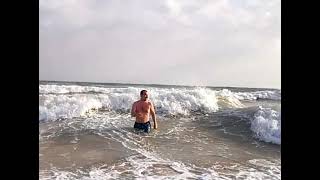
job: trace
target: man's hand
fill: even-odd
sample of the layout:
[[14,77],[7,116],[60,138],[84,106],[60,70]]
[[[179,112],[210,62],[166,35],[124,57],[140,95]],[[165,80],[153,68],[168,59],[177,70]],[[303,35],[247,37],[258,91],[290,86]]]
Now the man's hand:
[[154,123],[154,129],[157,129],[157,123]]

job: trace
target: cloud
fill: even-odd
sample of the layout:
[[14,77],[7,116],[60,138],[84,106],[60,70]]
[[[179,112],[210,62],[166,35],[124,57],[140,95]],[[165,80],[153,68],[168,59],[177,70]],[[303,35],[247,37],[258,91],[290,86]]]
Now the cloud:
[[[192,85],[198,80],[209,85],[224,84],[229,86],[240,84],[243,79],[248,79],[244,85],[252,87],[261,86],[280,87],[281,21],[281,0],[260,1],[218,0],[214,1],[204,0],[190,0],[180,1],[176,0],[156,1],[141,0],[125,1],[111,0],[105,1],[67,0],[40,0],[39,6],[40,70],[40,79],[57,80],[67,80],[112,82],[116,81],[137,83],[145,81],[155,84],[159,82],[171,84],[171,81]],[[269,79],[254,79],[263,70]],[[140,80],[146,74],[153,74],[148,80]],[[223,81],[209,77],[210,73],[220,77]],[[234,72],[238,75],[237,79],[233,78]]]

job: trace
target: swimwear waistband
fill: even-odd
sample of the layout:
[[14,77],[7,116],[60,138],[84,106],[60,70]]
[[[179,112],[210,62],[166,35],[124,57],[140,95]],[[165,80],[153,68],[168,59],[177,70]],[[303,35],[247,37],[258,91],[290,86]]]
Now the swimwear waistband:
[[149,124],[151,122],[149,121],[148,121],[144,123],[135,122],[135,123],[140,124]]

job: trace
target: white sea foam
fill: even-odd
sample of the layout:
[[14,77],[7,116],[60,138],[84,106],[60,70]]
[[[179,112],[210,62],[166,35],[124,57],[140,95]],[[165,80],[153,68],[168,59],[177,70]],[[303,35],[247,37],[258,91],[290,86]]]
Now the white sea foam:
[[85,113],[92,109],[97,109],[102,107],[102,105],[101,101],[92,95],[75,95],[71,96],[63,95],[45,95],[44,101],[40,102],[39,105],[39,119],[40,121],[45,120],[54,120],[62,118],[70,118],[85,115]]
[[[139,93],[141,89],[133,87],[123,88],[109,88],[99,87],[77,86],[40,85],[40,89],[45,94],[41,94],[39,100],[39,121],[56,120],[62,118],[72,118],[87,115],[90,110],[104,108],[110,110],[129,112],[134,101],[139,100]],[[273,98],[278,97],[270,91],[263,92],[239,93],[234,93],[227,89],[217,91],[206,88],[148,88],[151,100],[155,105],[158,113],[172,115],[189,115],[196,111],[201,111],[205,113],[215,112],[224,107],[238,108],[243,107],[239,99],[253,99],[257,97]],[[272,109],[259,107],[255,113],[251,123],[251,129],[255,134],[256,137],[263,141],[281,144],[281,113]],[[67,93],[82,92],[81,94],[69,94]],[[97,92],[104,92],[102,93],[91,93],[92,91]]]
[[[103,108],[111,110],[119,110],[129,112],[134,101],[139,100],[139,93],[141,89],[133,87],[123,88],[111,88],[80,86],[72,86],[44,85],[40,85],[40,92],[41,92],[39,100],[39,120],[55,120],[61,118],[69,118],[82,116],[92,109],[96,109]],[[187,89],[175,88],[148,88],[150,95],[150,99],[154,104],[158,113],[173,115],[190,115],[190,113],[194,111],[211,112],[215,112],[222,107],[244,107],[233,93],[228,90],[216,91],[206,88],[191,88]],[[90,92],[102,92],[100,93],[92,93]],[[80,93],[82,94],[77,94],[74,92]]]
[[[82,169],[77,169],[72,171],[64,170],[59,170],[53,167],[49,170],[44,171],[40,171],[40,180],[63,179],[73,180],[76,179],[86,180],[119,179],[126,179],[128,178],[153,180],[168,179],[201,179],[205,180],[214,179],[221,180],[244,179],[255,179],[259,180],[268,179],[281,179],[281,169],[280,165],[272,163],[266,160],[249,160],[249,164],[253,165],[252,167],[248,166],[248,167],[237,164],[226,166],[219,166],[215,165],[211,168],[201,168],[194,165],[186,165],[182,163],[163,160],[156,161],[146,158],[142,158],[139,156],[131,156],[124,161],[120,161],[110,166],[108,165],[103,165],[96,167],[92,167],[86,170]],[[232,171],[229,173],[219,173],[219,169],[227,169]],[[262,163],[268,163],[262,165],[255,163],[259,161]]]
[[251,129],[255,134],[256,137],[266,142],[271,142],[277,144],[281,144],[281,112],[276,111],[270,108],[264,108],[260,106],[254,115],[254,116],[251,122]]
[[235,97],[240,100],[257,100],[258,98],[261,99],[277,100],[281,100],[281,91],[272,91],[268,90],[270,91],[265,91],[247,92],[238,92],[234,93]]
[[[101,179],[125,179],[129,178],[140,179],[219,179],[271,179],[280,179],[280,173],[281,173],[279,165],[273,163],[265,160],[254,159],[249,161],[249,163],[262,168],[258,168],[242,167],[240,164],[233,169],[233,173],[227,175],[222,173],[221,173],[214,168],[203,168],[173,160],[161,158],[149,145],[147,138],[127,130],[122,127],[132,125],[132,121],[126,121],[126,119],[130,119],[130,116],[125,114],[123,115],[113,112],[105,112],[96,116],[102,116],[100,117],[91,117],[79,122],[81,128],[90,129],[101,130],[101,136],[115,140],[123,145],[126,149],[130,149],[136,153],[114,164],[99,166],[95,165],[91,167],[70,170],[53,168],[46,171],[40,171],[40,179],[80,179],[84,180]],[[269,111],[261,107],[256,114],[261,110],[265,112]],[[104,130],[107,128],[111,130],[108,131]],[[63,123],[68,124],[68,122],[60,122]]]
[[220,91],[217,91],[217,96],[219,100],[219,104],[224,104],[225,106],[236,107],[243,107],[243,104],[239,101],[239,97],[234,93],[227,89],[224,89]]

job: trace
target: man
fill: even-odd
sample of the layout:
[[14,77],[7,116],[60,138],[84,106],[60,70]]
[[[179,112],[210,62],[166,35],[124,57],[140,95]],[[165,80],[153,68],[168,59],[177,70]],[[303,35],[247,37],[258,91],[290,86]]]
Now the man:
[[132,117],[136,117],[136,122],[135,120],[134,128],[144,130],[144,132],[150,132],[151,128],[151,124],[149,120],[149,114],[151,114],[154,124],[154,129],[157,129],[157,123],[154,106],[153,106],[152,102],[148,100],[148,98],[149,94],[148,94],[147,90],[142,90],[140,93],[141,100],[134,102],[133,106],[132,104],[131,115]]

